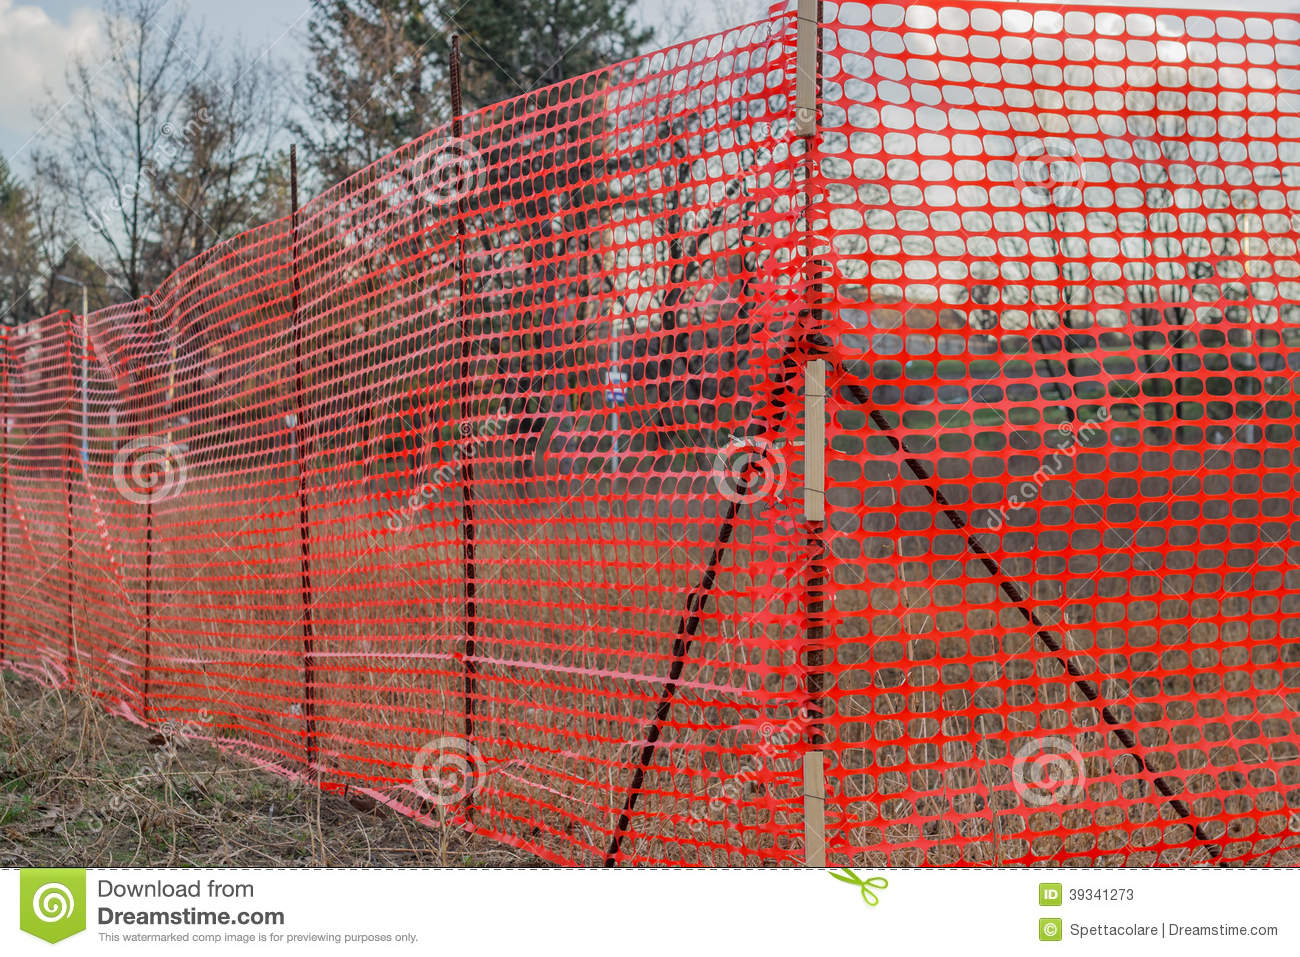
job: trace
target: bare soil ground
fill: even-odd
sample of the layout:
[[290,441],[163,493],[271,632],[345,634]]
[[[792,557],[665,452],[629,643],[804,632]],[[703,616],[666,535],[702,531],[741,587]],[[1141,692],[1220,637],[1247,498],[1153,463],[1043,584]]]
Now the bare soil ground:
[[155,733],[104,713],[95,701],[75,691],[52,689],[12,673],[0,673],[0,866],[514,866],[540,863],[527,855],[456,828],[430,829],[367,799],[349,800],[241,763],[238,758],[184,735]]

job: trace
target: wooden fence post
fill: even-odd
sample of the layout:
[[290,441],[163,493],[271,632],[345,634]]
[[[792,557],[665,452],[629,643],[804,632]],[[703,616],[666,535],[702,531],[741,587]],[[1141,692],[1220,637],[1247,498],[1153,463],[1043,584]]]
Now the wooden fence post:
[[[811,559],[803,581],[806,628],[803,654],[805,667],[809,748],[803,759],[803,805],[806,867],[827,866],[825,820],[824,682],[823,655],[827,549],[825,517],[825,432],[827,360],[808,357],[804,373],[804,516]],[[805,139],[805,151],[811,150],[818,128],[817,106],[821,90],[821,68],[820,33],[823,14],[821,0],[799,0],[797,11],[796,61],[795,134]],[[805,352],[811,352],[816,333],[815,321],[821,307],[817,301],[816,263],[811,246],[813,239],[809,219],[816,160],[804,158],[804,274],[809,324],[813,325],[811,336],[805,329]]]
[[805,603],[807,622],[805,645],[807,675],[806,686],[810,750],[804,756],[805,865],[815,867],[826,867],[825,808],[825,739],[822,723],[825,716],[823,657],[827,549],[825,518],[825,459],[826,359],[808,359],[805,371],[805,436],[804,517],[808,527],[808,543],[812,557],[805,579]]

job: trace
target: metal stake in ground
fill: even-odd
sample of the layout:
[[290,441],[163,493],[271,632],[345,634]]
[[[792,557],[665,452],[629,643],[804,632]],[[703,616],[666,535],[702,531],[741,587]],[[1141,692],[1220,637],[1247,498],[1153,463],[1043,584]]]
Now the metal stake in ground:
[[291,329],[295,346],[295,417],[294,430],[298,483],[300,567],[300,588],[303,636],[303,711],[305,738],[305,763],[308,776],[314,774],[317,756],[314,666],[314,646],[312,586],[310,564],[309,516],[305,440],[306,409],[305,372],[303,363],[302,332],[298,327],[300,300],[299,251],[299,210],[296,144],[292,144],[290,152],[291,180],[291,274],[292,278]]
[[[461,533],[463,557],[463,630],[465,637],[464,664],[464,735],[467,743],[473,742],[477,675],[476,654],[476,538],[473,487],[474,471],[471,455],[472,443],[468,442],[460,461],[460,488],[462,500]],[[460,354],[459,368],[453,377],[458,393],[458,419],[463,438],[467,438],[472,427],[473,405],[470,353],[471,343],[469,325],[466,316],[466,302],[472,292],[472,283],[465,274],[464,255],[466,240],[465,216],[466,212],[464,170],[462,165],[457,171],[456,200],[456,252],[453,260],[457,281],[457,295],[453,306],[456,318],[455,338]],[[452,135],[457,152],[463,135],[459,36],[452,35],[449,67],[452,114]],[[466,798],[468,811],[472,813],[471,792]]]
[[[689,597],[680,619],[672,648],[668,677],[647,730],[635,770],[624,794],[623,806],[605,855],[604,866],[612,867],[617,864],[624,838],[630,833],[632,818],[648,770],[656,753],[663,726],[670,714],[678,683],[685,666],[685,657],[693,643],[733,533],[739,509],[739,498],[734,498],[723,510],[711,553],[698,586]],[[674,255],[686,260],[682,282],[692,282],[700,275],[701,260],[697,254],[709,233],[721,223],[728,207],[726,202],[718,204],[707,219],[705,228],[696,234],[694,244],[688,247],[675,239],[670,246]],[[777,419],[786,415],[792,402],[795,383],[795,357],[802,344],[787,337],[778,366],[782,371],[773,393],[773,403],[777,408]],[[726,200],[730,202],[743,193],[746,179],[759,165],[772,160],[772,154],[760,151],[725,187]],[[752,276],[745,279],[736,298],[742,305],[738,319],[745,319],[756,302]],[[741,498],[748,493],[754,478],[751,462],[742,472],[738,484]]]
[[[152,584],[153,510],[153,482],[148,482],[145,487],[145,545],[143,590],[144,594],[144,624],[141,667],[142,673],[140,701],[142,718],[146,723],[150,720],[151,710],[152,626]],[[150,295],[145,308],[147,329],[151,337],[154,331],[152,297]],[[140,410],[142,421],[149,421],[149,410],[142,395]]]
[[153,490],[151,485],[145,488],[146,501],[144,583],[144,621],[142,659],[141,716],[147,724],[150,715],[151,632],[152,628],[152,551],[153,529]]
[[8,440],[9,391],[10,387],[8,330],[6,326],[0,334],[0,363],[2,367],[0,382],[0,463],[0,664],[5,660],[7,635],[7,574],[8,542],[9,455]]
[[[741,503],[759,479],[758,466],[750,460],[743,468],[737,482],[737,494],[729,497],[720,519],[717,535],[699,583],[689,596],[680,618],[672,647],[668,675],[646,734],[634,773],[624,793],[624,803],[605,855],[604,867],[616,867],[624,839],[630,832],[633,814],[648,771],[654,759],[663,726],[669,718],[680,678],[685,668],[687,655],[696,636],[734,533]],[[783,370],[773,394],[774,420],[779,422],[788,412],[793,377],[791,371],[798,345],[788,338],[777,368]],[[741,291],[741,302],[752,292],[747,284]]]
[[[905,464],[956,531],[964,536],[966,545],[977,558],[1001,591],[1032,628],[1033,634],[1063,666],[1073,683],[1090,703],[1098,704],[1101,696],[1099,687],[1088,678],[1075,659],[1037,616],[1029,605],[1029,598],[1004,571],[994,555],[989,552],[970,529],[969,523],[951,504],[918,457],[894,431],[879,409],[870,409],[868,417],[896,453],[901,453]],[[1109,705],[1100,705],[1100,716],[1123,747],[1137,761],[1171,809],[1190,825],[1197,840],[1204,844],[1212,860],[1221,859],[1224,848],[1206,834],[1202,824],[1196,821],[1187,802],[1177,797],[1174,787],[1153,765],[1135,734]],[[866,407],[870,397],[863,386],[850,383],[843,388],[850,401]]]
[[804,580],[804,599],[806,630],[804,649],[805,691],[808,701],[809,749],[804,756],[805,865],[813,867],[826,867],[825,800],[825,756],[824,647],[827,574],[826,561],[828,553],[824,505],[825,470],[824,462],[826,391],[826,361],[821,358],[808,359],[805,371],[805,444],[804,515],[811,558]]
[[[66,523],[65,552],[66,580],[67,682],[73,684],[73,676],[78,658],[78,650],[75,635],[73,608],[73,567],[72,563],[73,545],[72,516],[72,469],[74,438],[72,420],[70,415],[67,420],[64,477],[66,503],[65,510]],[[72,353],[73,331],[71,313],[65,313],[67,320],[67,346],[66,350],[67,364],[68,399],[65,409],[72,410],[76,388],[74,378]]]

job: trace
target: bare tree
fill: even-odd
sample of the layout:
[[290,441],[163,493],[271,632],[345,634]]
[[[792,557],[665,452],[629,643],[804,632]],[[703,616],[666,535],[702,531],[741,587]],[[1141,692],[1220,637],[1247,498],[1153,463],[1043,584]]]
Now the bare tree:
[[84,219],[131,297],[138,297],[162,276],[146,262],[145,243],[157,233],[156,208],[150,197],[150,172],[168,143],[166,129],[179,123],[191,79],[209,69],[209,57],[186,23],[183,13],[165,13],[163,0],[110,0],[103,15],[104,48],[93,60],[84,54],[74,58],[67,75],[68,99],[61,104],[52,97],[36,111],[46,133],[33,159],[35,170]]
[[86,285],[90,307],[96,309],[122,299],[125,291],[77,239],[69,211],[61,197],[49,189],[48,185],[37,181],[31,188],[31,202],[37,263],[32,279],[32,295],[37,315],[47,315],[59,310],[79,311],[81,307],[79,284],[65,282],[59,277],[69,277]]
[[57,198],[12,174],[4,162],[0,159],[0,322],[14,326],[61,309],[80,310],[81,302],[79,287],[58,277],[68,277],[87,284],[91,303],[103,304],[108,301],[107,276],[72,238],[65,209]]
[[275,94],[282,86],[276,68],[237,49],[229,59],[211,64],[206,72],[189,82],[179,112],[180,125],[165,126],[166,150],[160,150],[149,176],[154,233],[145,239],[146,260],[164,275],[218,242],[261,221],[283,215],[284,205],[274,186],[288,164],[279,143],[285,123],[283,98]]
[[160,0],[108,0],[103,19],[104,44],[94,54],[75,57],[68,71],[66,100],[51,97],[36,111],[46,132],[32,159],[40,187],[62,200],[77,239],[128,297],[139,298],[182,262],[260,217],[260,187],[280,122],[279,101],[272,89],[277,80],[273,68],[236,50],[232,56],[219,58],[183,10]]

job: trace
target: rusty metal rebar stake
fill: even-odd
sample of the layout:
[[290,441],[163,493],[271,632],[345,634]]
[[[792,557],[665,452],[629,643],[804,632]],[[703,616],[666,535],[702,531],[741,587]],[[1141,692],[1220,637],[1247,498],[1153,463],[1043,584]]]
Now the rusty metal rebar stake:
[[9,540],[9,394],[10,388],[8,326],[0,330],[0,444],[0,533],[0,662],[4,661],[7,650],[7,589]]
[[[475,730],[475,700],[477,695],[476,630],[477,608],[476,570],[476,531],[473,489],[474,473],[471,442],[473,407],[470,352],[471,342],[469,323],[466,317],[466,302],[472,292],[472,284],[465,272],[466,225],[465,168],[458,163],[455,197],[456,245],[453,259],[457,292],[454,307],[456,323],[453,357],[459,349],[460,362],[456,380],[460,437],[453,432],[453,441],[464,440],[466,446],[459,458],[463,576],[464,690],[464,734],[467,745],[473,741]],[[458,35],[452,35],[449,65],[453,146],[459,152],[463,134],[461,69]],[[467,807],[472,813],[472,787],[466,797]]]
[[298,520],[300,563],[300,586],[302,617],[305,764],[308,776],[314,775],[317,758],[313,610],[307,476],[305,371],[303,363],[302,334],[298,327],[300,302],[299,249],[299,205],[296,143],[290,149],[291,195],[291,249],[292,311],[291,330],[294,337],[295,369],[295,421],[294,425],[298,486]]
[[[73,548],[72,514],[73,510],[72,480],[74,449],[74,428],[72,418],[70,414],[67,418],[64,472],[64,480],[66,500],[65,516],[66,613],[67,643],[67,680],[69,684],[73,683],[73,674],[79,664],[79,650],[77,646],[73,608],[74,577],[72,556]],[[73,408],[75,392],[72,349],[73,339],[72,313],[64,313],[67,317],[67,369],[68,397],[66,407],[69,411]]]

